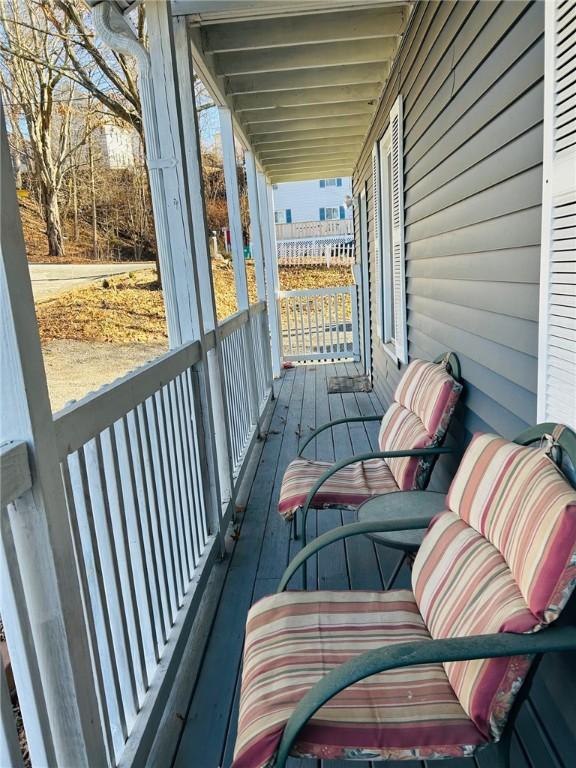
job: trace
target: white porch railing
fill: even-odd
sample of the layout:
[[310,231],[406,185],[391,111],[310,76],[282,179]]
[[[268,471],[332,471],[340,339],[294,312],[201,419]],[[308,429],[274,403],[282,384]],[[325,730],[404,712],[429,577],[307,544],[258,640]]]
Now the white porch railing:
[[339,287],[280,292],[278,296],[282,335],[283,356],[285,360],[301,362],[320,360],[338,360],[349,359],[358,360],[360,355],[356,286]]
[[[237,480],[247,452],[258,431],[259,421],[269,396],[272,378],[269,351],[269,338],[267,324],[266,306],[264,302],[260,302],[245,310],[237,313],[226,320],[219,327],[219,335],[221,342],[224,381],[228,414],[234,480]],[[247,349],[252,343],[252,350]]]
[[330,237],[284,240],[277,240],[277,254],[278,264],[284,266],[323,265],[327,267],[339,265],[352,265],[355,261],[355,245],[353,240],[346,236],[340,237]]
[[342,235],[353,236],[353,220],[349,219],[339,220],[294,222],[275,225],[277,239],[282,240],[323,237],[327,236]]
[[[207,456],[212,436],[204,434],[199,392],[202,350],[198,341],[174,350],[59,412],[53,419],[76,557],[68,566],[76,569],[82,590],[92,663],[91,675],[84,685],[94,687],[99,702],[101,722],[93,725],[104,733],[109,766],[141,766],[156,732],[212,563],[219,552],[217,523],[211,522]],[[26,628],[28,612],[34,610],[19,587],[22,562],[14,556],[7,506],[31,486],[25,444],[6,446],[2,455],[2,546],[0,550],[1,612],[15,675],[26,733],[34,765],[50,764],[49,723],[35,671],[35,650]],[[233,452],[234,484],[239,483],[271,393],[272,382],[266,304],[262,302],[222,323],[217,330],[224,366],[228,432]],[[0,682],[2,698],[0,741],[0,765],[18,765],[19,752],[13,715],[2,670]],[[206,349],[215,344],[214,334],[207,335]]]

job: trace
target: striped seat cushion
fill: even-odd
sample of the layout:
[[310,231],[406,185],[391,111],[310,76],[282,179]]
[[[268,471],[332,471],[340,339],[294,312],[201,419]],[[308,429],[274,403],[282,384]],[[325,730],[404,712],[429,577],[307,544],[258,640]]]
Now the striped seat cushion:
[[[386,645],[415,641],[427,641],[430,637],[410,591],[400,590],[389,592],[288,592],[265,598],[253,606],[248,616],[238,731],[233,768],[262,768],[268,765],[276,752],[285,724],[304,694],[319,680],[335,667],[357,654]],[[401,760],[469,756],[487,741],[462,709],[451,687],[441,663],[380,673],[360,682],[340,693],[318,711],[303,730],[293,749],[294,756],[330,759]]]
[[[337,507],[342,508],[355,508],[373,496],[399,490],[390,469],[384,460],[372,459],[345,467],[330,477],[313,500],[312,507],[317,508]],[[278,508],[281,515],[290,520],[297,509],[303,505],[312,486],[333,464],[326,462],[320,462],[299,458],[290,463],[283,478]]]
[[[397,388],[394,401],[383,418],[379,434],[380,451],[400,451],[434,446],[441,443],[462,389],[461,385],[450,376],[442,365],[415,359],[407,368]],[[434,463],[435,457],[402,457],[358,463],[342,469],[327,482],[313,500],[312,508],[340,507],[355,508],[372,496],[399,490],[423,489],[427,486]],[[312,486],[332,464],[298,458],[289,465],[282,483],[279,504],[280,515],[291,520],[298,508],[303,505]]]
[[[542,450],[518,446],[494,435],[478,435],[471,442],[452,484],[447,500],[449,509],[433,522],[417,555],[412,574],[414,594],[425,623],[434,638],[466,636],[499,632],[532,632],[556,618],[573,590],[576,579],[576,493]],[[515,696],[530,666],[530,660],[525,657],[445,663],[449,680],[463,708],[487,738],[499,739]]]

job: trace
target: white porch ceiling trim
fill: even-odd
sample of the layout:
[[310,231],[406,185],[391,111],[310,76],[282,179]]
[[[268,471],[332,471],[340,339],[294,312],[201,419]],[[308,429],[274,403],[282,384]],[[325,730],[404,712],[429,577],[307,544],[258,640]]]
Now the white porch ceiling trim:
[[260,167],[273,182],[350,174],[361,149],[414,3],[373,0],[352,4],[347,0],[294,0],[290,3],[268,0],[172,0],[172,14],[186,17],[189,23],[191,44],[196,71],[216,102],[231,109],[238,139],[253,152]]

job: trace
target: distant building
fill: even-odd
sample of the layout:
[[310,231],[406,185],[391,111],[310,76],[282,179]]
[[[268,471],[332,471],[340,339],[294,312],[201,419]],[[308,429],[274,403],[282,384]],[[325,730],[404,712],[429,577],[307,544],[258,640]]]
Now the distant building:
[[275,224],[288,224],[292,223],[333,221],[350,219],[352,215],[352,210],[345,205],[346,197],[351,197],[352,192],[350,176],[295,182],[287,182],[274,185]]
[[278,263],[287,265],[310,264],[351,264],[354,259],[351,177],[334,177],[313,180],[275,184],[273,188],[274,199]]
[[101,158],[101,163],[107,168],[113,170],[124,169],[134,167],[138,154],[139,138],[135,131],[112,123],[99,126],[96,132]]

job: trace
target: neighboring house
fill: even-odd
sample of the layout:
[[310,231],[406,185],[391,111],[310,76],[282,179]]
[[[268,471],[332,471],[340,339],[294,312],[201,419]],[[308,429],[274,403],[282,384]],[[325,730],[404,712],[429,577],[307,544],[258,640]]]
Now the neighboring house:
[[350,177],[332,177],[273,184],[274,215],[279,263],[286,264],[318,263],[322,264],[341,263],[351,263],[354,257],[352,206],[352,186]]
[[343,220],[352,218],[351,208],[346,205],[346,197],[350,198],[352,191],[351,177],[335,177],[323,179],[274,184],[275,224],[282,224]]
[[101,155],[101,161],[109,170],[116,170],[134,167],[137,157],[140,152],[139,143],[139,138],[135,132],[127,128],[112,123],[100,126],[96,131],[96,135]]

